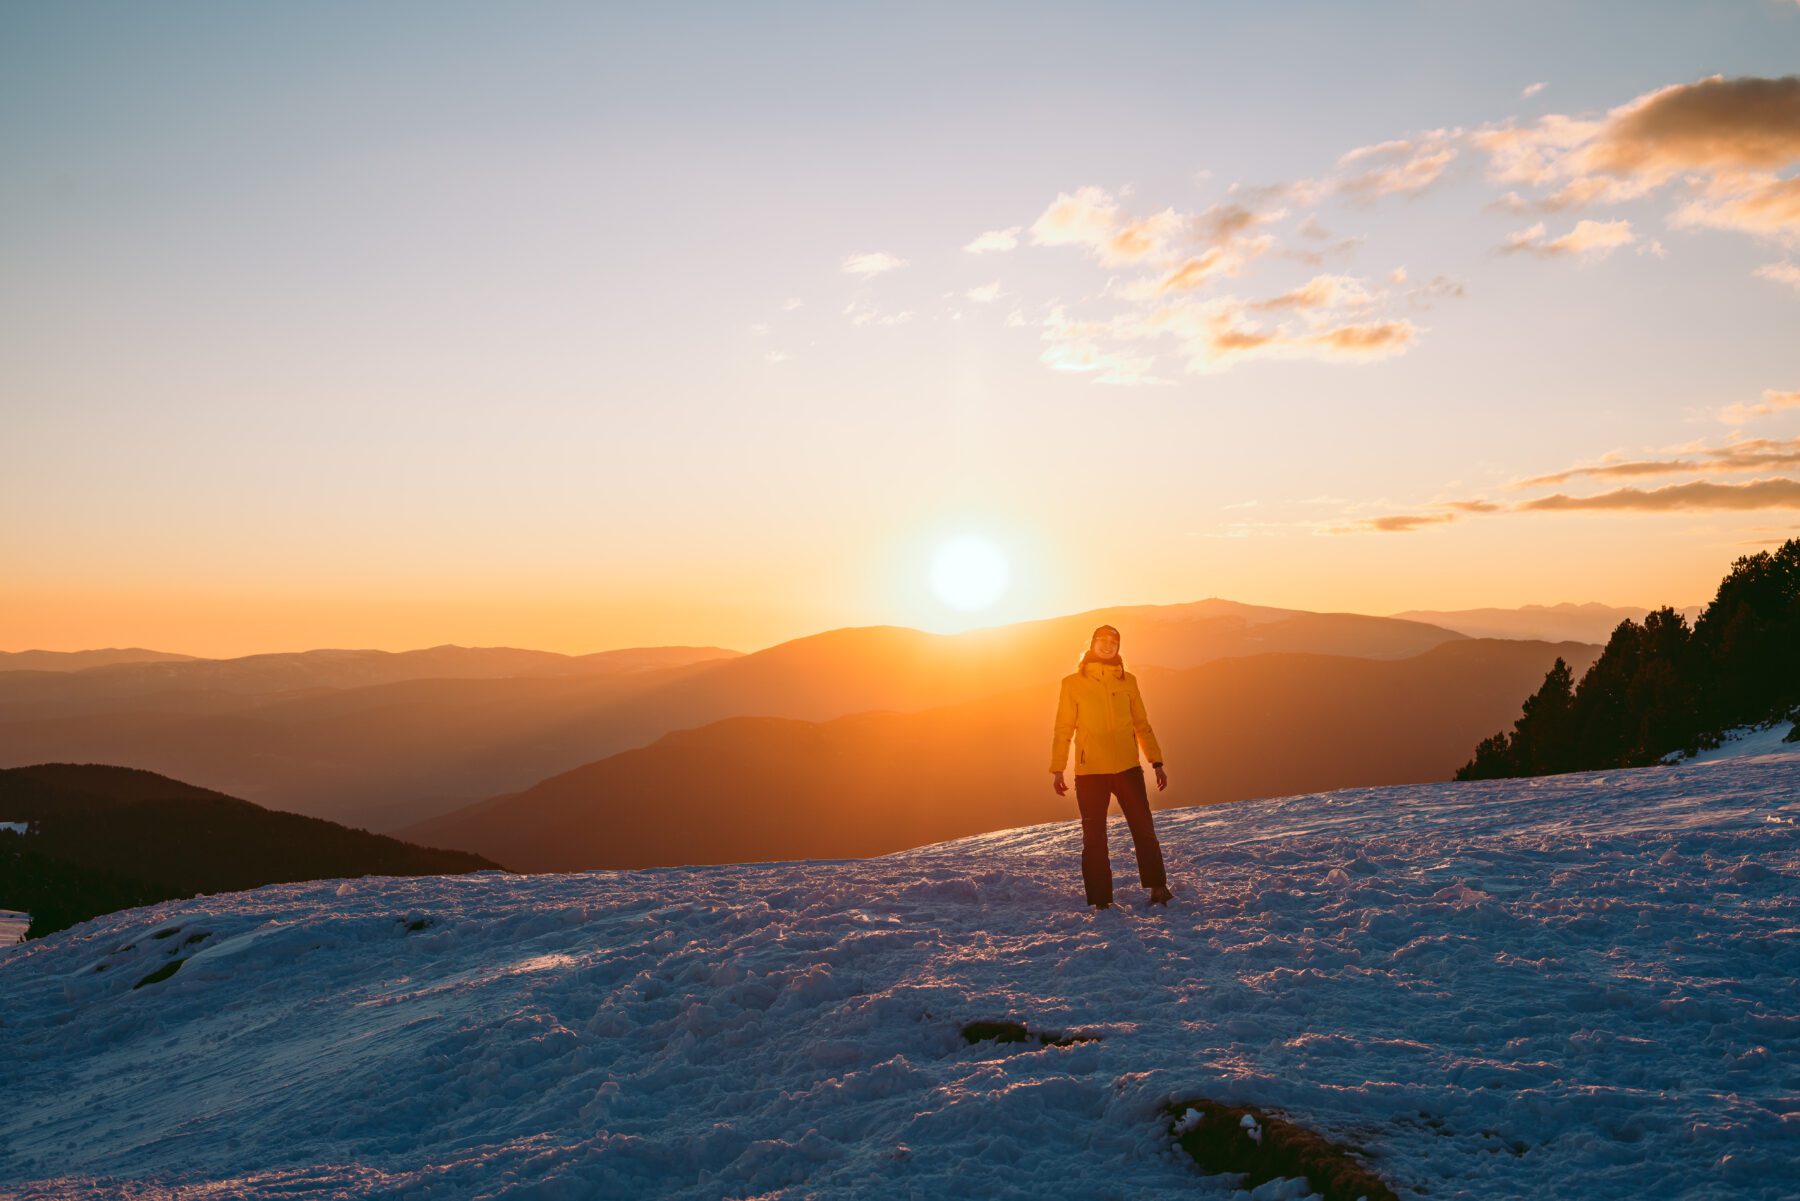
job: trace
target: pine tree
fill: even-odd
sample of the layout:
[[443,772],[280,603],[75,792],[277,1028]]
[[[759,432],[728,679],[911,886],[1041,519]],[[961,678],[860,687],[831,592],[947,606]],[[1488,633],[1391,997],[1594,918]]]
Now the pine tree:
[[1541,775],[1569,770],[1574,760],[1574,731],[1572,715],[1574,684],[1571,669],[1559,655],[1538,691],[1524,702],[1522,716],[1515,724],[1513,750],[1515,758],[1528,774]]
[[1455,774],[1461,780],[1658,763],[1671,752],[1696,749],[1734,726],[1777,720],[1800,709],[1800,538],[1776,550],[1738,558],[1722,582],[1714,599],[1690,630],[1683,616],[1666,606],[1647,615],[1642,623],[1622,621],[1578,686],[1561,658],[1523,707],[1512,733],[1497,733],[1478,744],[1474,758]]

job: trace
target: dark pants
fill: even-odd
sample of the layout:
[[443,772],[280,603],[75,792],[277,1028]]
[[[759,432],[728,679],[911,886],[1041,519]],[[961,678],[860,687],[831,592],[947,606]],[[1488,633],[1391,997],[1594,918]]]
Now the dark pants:
[[1149,890],[1166,886],[1165,870],[1160,846],[1153,828],[1143,768],[1139,766],[1120,773],[1075,775],[1075,789],[1083,826],[1082,872],[1088,904],[1112,901],[1113,889],[1107,829],[1109,801],[1115,794],[1134,840],[1140,883]]

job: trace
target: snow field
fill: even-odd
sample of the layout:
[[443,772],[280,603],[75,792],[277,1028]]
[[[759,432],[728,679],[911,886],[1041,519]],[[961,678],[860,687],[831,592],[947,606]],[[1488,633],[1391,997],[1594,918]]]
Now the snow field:
[[[1770,1198],[1791,1196],[1800,1147],[1799,755],[1788,751],[1672,767],[1526,780],[1359,790],[1157,814],[1178,899],[1168,911],[1139,909],[1122,821],[1113,822],[1121,906],[1094,914],[1081,906],[1078,825],[1065,821],[865,860],[523,877],[495,875],[288,884],[114,914],[0,956],[0,1190],[23,1196],[521,1197],[1232,1197],[1234,1179],[1204,1175],[1173,1145],[1161,1106],[1184,1095],[1259,1106],[1360,1148],[1403,1197],[1423,1186],[1432,1198],[1546,1195]],[[966,1045],[962,1024],[1002,1017],[1099,1041]],[[1259,1188],[1257,1198],[1298,1195],[1291,1180]],[[172,976],[132,987],[177,959]]]

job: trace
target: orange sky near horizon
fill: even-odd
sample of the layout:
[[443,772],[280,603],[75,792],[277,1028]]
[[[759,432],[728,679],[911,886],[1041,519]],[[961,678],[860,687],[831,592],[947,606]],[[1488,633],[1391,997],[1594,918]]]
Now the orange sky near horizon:
[[[1590,601],[1641,606],[1705,604],[1730,563],[1703,527],[1678,540],[1625,518],[1595,518],[1592,573],[1596,592],[1537,593],[1530,582],[1502,588],[1464,559],[1500,552],[1477,544],[1391,538],[1382,543],[1435,557],[1445,577],[1424,596],[1412,590],[1413,575],[1370,560],[1364,540],[1332,539],[1337,576],[1321,575],[1317,558],[1293,559],[1288,571],[1271,571],[1267,554],[1236,539],[1187,539],[1200,564],[1178,558],[1142,565],[1133,573],[1147,588],[1136,596],[1108,587],[1104,578],[1085,578],[1077,563],[1014,561],[1014,588],[990,609],[967,613],[950,610],[925,592],[928,544],[894,547],[885,569],[871,553],[864,562],[821,586],[819,604],[798,608],[779,592],[779,572],[749,572],[712,595],[697,576],[670,601],[658,593],[631,600],[600,584],[552,583],[534,591],[503,591],[470,578],[415,592],[297,589],[259,594],[213,589],[168,593],[149,583],[128,593],[0,594],[0,631],[33,631],[32,638],[11,637],[0,650],[75,650],[128,645],[213,658],[329,647],[398,651],[437,645],[510,646],[579,654],[630,646],[693,645],[752,651],[786,640],[844,626],[893,624],[944,632],[1124,605],[1180,603],[1212,597],[1285,608],[1386,614],[1414,608],[1448,609]],[[1636,579],[1633,587],[1600,589],[1605,581]]]

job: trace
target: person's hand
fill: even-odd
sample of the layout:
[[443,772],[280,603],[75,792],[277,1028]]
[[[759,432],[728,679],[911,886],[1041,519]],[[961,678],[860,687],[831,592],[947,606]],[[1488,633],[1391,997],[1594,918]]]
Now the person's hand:
[[1068,785],[1065,779],[1063,772],[1058,771],[1053,774],[1053,788],[1056,794],[1060,796],[1065,795],[1068,791]]
[[1166,790],[1168,784],[1168,780],[1166,772],[1162,766],[1159,765],[1154,768],[1155,773],[1156,783],[1158,791]]

